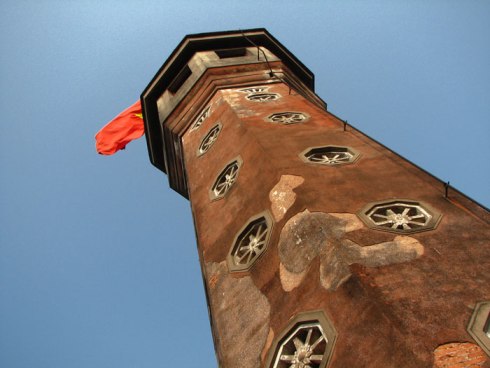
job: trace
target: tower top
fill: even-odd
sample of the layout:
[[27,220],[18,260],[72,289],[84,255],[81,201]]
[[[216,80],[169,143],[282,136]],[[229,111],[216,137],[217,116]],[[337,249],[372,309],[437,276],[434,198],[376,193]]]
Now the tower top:
[[[172,187],[172,180],[169,170],[169,158],[175,156],[171,134],[164,127],[168,118],[208,69],[213,68],[237,65],[246,66],[261,64],[263,69],[265,63],[270,69],[271,78],[273,73],[269,63],[279,61],[310,94],[314,94],[314,75],[310,70],[264,28],[206,33],[187,35],[175,49],[159,70],[141,95],[146,136],[151,163],[164,172],[168,174]],[[203,53],[201,58],[195,60],[196,53]]]

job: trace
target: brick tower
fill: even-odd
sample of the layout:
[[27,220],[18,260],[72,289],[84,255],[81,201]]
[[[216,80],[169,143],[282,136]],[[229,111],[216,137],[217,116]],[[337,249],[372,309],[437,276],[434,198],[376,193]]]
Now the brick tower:
[[192,35],[184,38],[141,95],[150,161],[168,175],[170,187],[190,200],[216,352],[220,367],[232,368],[399,367],[490,367],[490,218],[488,210],[354,128],[326,110],[326,103],[314,93],[314,75],[292,54],[264,29]]

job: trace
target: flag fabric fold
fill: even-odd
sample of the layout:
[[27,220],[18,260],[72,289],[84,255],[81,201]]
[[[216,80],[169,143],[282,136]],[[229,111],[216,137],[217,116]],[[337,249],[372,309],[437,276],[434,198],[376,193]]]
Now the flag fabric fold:
[[131,106],[123,111],[107,124],[95,135],[96,145],[96,149],[99,154],[106,155],[111,155],[124,148],[130,142],[141,137],[144,133],[144,126],[142,114],[142,110],[140,101],[138,101]]

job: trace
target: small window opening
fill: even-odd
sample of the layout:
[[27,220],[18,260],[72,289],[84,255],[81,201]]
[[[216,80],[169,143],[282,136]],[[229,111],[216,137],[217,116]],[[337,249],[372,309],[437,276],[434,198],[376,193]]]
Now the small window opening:
[[237,57],[241,57],[246,55],[246,48],[231,48],[233,49],[228,49],[216,50],[215,52],[220,59]]
[[169,91],[173,94],[175,94],[189,77],[192,73],[192,72],[188,66],[189,65],[185,65],[170,84],[168,88]]

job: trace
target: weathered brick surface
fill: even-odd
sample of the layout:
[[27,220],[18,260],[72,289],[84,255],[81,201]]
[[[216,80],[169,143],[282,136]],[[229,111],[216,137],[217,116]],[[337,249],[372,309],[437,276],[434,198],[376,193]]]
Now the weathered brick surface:
[[434,352],[434,363],[433,368],[478,368],[483,367],[485,363],[490,363],[487,356],[479,346],[471,343],[449,343],[438,347]]
[[[278,336],[296,314],[320,309],[329,317],[338,334],[328,368],[446,368],[471,367],[490,368],[489,359],[478,346],[468,343],[440,344],[471,339],[466,329],[476,301],[487,300],[490,293],[490,213],[453,189],[445,199],[443,183],[393,153],[349,125],[345,129],[342,121],[322,108],[323,104],[309,87],[279,60],[273,59],[266,63],[258,62],[209,68],[182,98],[174,110],[163,104],[167,169],[172,187],[189,196],[196,228],[199,252],[212,319],[213,333],[221,368],[266,368],[266,356],[274,349],[273,336]],[[364,226],[355,215],[369,202],[400,198],[425,202],[443,215],[436,229],[403,237]],[[266,210],[274,216],[268,248],[247,272],[229,273],[225,262],[238,232],[251,217]],[[320,223],[302,238],[314,238],[337,229],[341,234],[337,237],[324,237],[314,252],[301,255],[291,261],[303,261],[303,256],[312,256],[299,269],[287,268],[281,260],[280,237],[287,223],[305,212],[330,214],[328,223]],[[309,164],[299,156],[304,150],[325,145],[347,146],[361,154],[353,164],[332,167]],[[243,161],[236,182],[225,196],[217,201],[210,198],[210,190],[226,164],[239,157]],[[301,112],[310,118],[298,124],[282,125],[268,121],[272,113]],[[241,89],[252,86],[265,88],[281,97],[267,102],[250,101]],[[218,139],[205,154],[198,154],[198,146],[218,121],[222,126]],[[345,279],[335,287],[325,287],[321,275],[336,273],[335,265],[343,265]],[[322,254],[338,247],[335,241],[341,238],[349,245],[326,268]],[[197,130],[188,129],[205,107],[210,107],[210,114]],[[301,183],[277,187],[282,178],[302,178]],[[413,256],[406,258],[402,254],[415,245]]]
[[[239,87],[218,90],[205,106],[211,106],[211,113],[198,130],[187,131],[182,138],[187,177],[202,263],[221,263],[227,258],[234,237],[251,216],[266,211],[274,212],[270,194],[283,176],[300,177],[305,180],[291,191],[295,197],[274,221],[268,249],[247,272],[230,276],[236,281],[248,276],[270,304],[269,326],[277,336],[297,313],[321,309],[331,320],[338,334],[329,368],[359,367],[366,368],[433,368],[434,348],[448,341],[465,341],[470,338],[466,330],[476,300],[485,300],[490,293],[487,270],[490,266],[490,227],[477,217],[461,209],[444,198],[442,185],[437,186],[433,179],[406,162],[396,159],[391,153],[351,128],[346,131],[334,116],[317,108],[282,83],[266,84],[269,93],[277,93],[283,97],[275,101],[260,103],[249,101]],[[395,264],[368,262],[362,257],[352,264],[339,257],[349,267],[344,271],[351,277],[334,290],[321,286],[322,258],[319,251],[295,274],[281,265],[279,240],[286,223],[307,209],[312,213],[337,213],[352,219],[365,204],[385,198],[406,198],[424,201],[443,214],[443,218],[435,230],[410,235],[424,250],[411,259]],[[310,237],[323,231],[332,231],[331,225],[338,222],[339,231],[349,233],[343,237],[360,246],[359,252],[368,256],[372,245],[393,243],[397,235],[361,226],[348,226],[347,218],[336,218],[329,224],[322,224]],[[308,147],[316,147],[326,144],[348,146],[361,153],[360,159],[350,165],[332,167],[308,165],[298,155]],[[243,161],[237,180],[226,196],[219,200],[210,200],[209,190],[225,165],[239,155]],[[284,126],[267,122],[269,114],[283,111],[298,111],[306,113],[311,118],[303,123]],[[206,154],[198,156],[196,152],[201,140],[218,121],[223,125],[218,140]],[[211,304],[230,298],[229,294],[215,294],[216,281],[212,273],[204,273]],[[222,337],[216,322],[222,318],[218,309],[212,309],[215,334]],[[466,364],[481,364],[472,357],[468,356]],[[233,351],[238,351],[241,345],[235,340],[236,346],[227,346]],[[446,361],[455,368],[460,360]],[[322,252],[329,249],[327,240],[322,246]],[[220,356],[225,357],[227,352],[221,351]],[[261,368],[266,365],[262,357]]]

